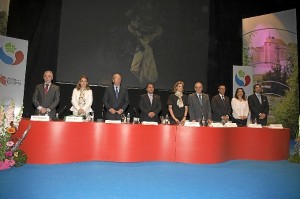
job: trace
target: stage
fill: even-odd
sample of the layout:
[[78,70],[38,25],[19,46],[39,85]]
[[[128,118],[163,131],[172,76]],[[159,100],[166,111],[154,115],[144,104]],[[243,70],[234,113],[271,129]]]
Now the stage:
[[208,164],[219,163],[231,160],[262,160],[269,161],[286,160],[289,154],[290,134],[290,129],[250,128],[245,127],[229,128],[195,127],[189,127],[170,125],[159,125],[155,126],[151,125],[131,124],[109,124],[94,122],[75,122],[53,121],[47,122],[31,121],[28,119],[23,119],[20,124],[19,129],[14,136],[19,138],[31,122],[31,128],[21,147],[29,157],[27,163],[32,164],[56,164],[91,161],[126,162],[146,162],[161,161],[165,162],[200,163]]

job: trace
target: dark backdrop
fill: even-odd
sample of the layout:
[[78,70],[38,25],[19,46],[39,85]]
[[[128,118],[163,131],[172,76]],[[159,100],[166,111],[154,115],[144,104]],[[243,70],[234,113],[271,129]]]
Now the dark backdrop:
[[168,0],[163,1],[159,0],[112,0],[108,1],[90,0],[86,1],[78,0],[63,0],[62,4],[60,25],[59,44],[57,71],[57,81],[62,82],[76,82],[80,74],[88,75],[90,83],[98,85],[109,85],[111,82],[111,76],[114,72],[118,72],[122,74],[122,82],[123,86],[131,88],[144,88],[147,82],[139,82],[139,80],[130,70],[136,48],[142,49],[141,45],[137,41],[137,37],[128,31],[128,24],[132,25],[132,19],[139,19],[139,32],[145,31],[145,34],[158,34],[157,28],[159,27],[163,31],[150,42],[154,57],[158,74],[158,79],[154,82],[156,88],[169,90],[177,80],[181,80],[185,82],[185,88],[192,91],[195,80],[201,81],[206,85],[207,77],[209,10],[209,0],[191,0],[187,1],[177,0]]
[[[232,97],[232,65],[242,65],[242,19],[248,17],[286,10],[296,8],[296,1],[292,0],[279,0],[267,1],[251,0],[238,2],[234,0],[210,0],[209,7],[209,27],[208,60],[207,67],[208,69],[207,82],[204,86],[204,91],[208,93],[211,97],[217,93],[217,88],[218,84],[223,83],[227,86],[227,95]],[[9,14],[7,36],[28,40],[29,44],[26,75],[25,80],[24,105],[24,117],[28,117],[33,113],[32,96],[35,86],[43,81],[42,77],[45,70],[52,70],[54,73],[54,82],[56,81],[57,63],[58,58],[60,23],[62,0],[11,0]],[[74,85],[70,84],[59,84],[61,91],[61,101],[58,110],[62,109],[66,105],[68,110],[71,106],[71,95]],[[105,87],[93,86],[94,100],[93,107],[97,119],[101,117],[102,98]],[[129,89],[130,103],[129,111],[134,114],[133,108],[136,108],[138,101],[138,97],[141,93],[145,92],[144,89]],[[163,114],[166,114],[166,101],[171,92],[167,90],[158,90],[157,93],[161,95],[163,106]],[[299,14],[297,14],[297,27],[299,27]],[[68,111],[64,111],[61,117],[69,113]],[[81,15],[79,11],[73,14]],[[187,12],[186,8],[181,8]],[[169,1],[171,5],[173,1]]]

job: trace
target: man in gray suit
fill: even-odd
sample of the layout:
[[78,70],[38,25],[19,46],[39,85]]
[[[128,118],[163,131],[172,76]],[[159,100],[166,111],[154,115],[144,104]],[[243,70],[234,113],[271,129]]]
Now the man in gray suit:
[[127,89],[121,86],[121,80],[122,82],[121,75],[118,73],[114,73],[112,79],[112,85],[108,86],[105,91],[103,99],[103,103],[105,107],[106,111],[106,119],[109,120],[121,120],[121,114],[123,114],[129,104],[128,92]]
[[43,77],[44,81],[45,82],[36,86],[35,91],[33,95],[33,103],[36,109],[35,113],[40,115],[44,115],[48,114],[51,119],[55,118],[56,111],[56,107],[58,106],[60,98],[60,90],[58,86],[53,84],[51,81],[53,80],[53,75],[52,71],[45,71]]
[[147,93],[140,96],[139,104],[139,108],[141,112],[140,119],[141,123],[143,121],[152,121],[159,122],[159,119],[158,114],[161,112],[162,108],[160,97],[159,95],[154,94],[154,84],[152,83],[148,83],[146,87]]
[[200,82],[196,82],[194,88],[196,92],[189,95],[188,98],[189,112],[189,116],[191,121],[199,121],[203,119],[203,117],[207,124],[212,122],[211,118],[212,119],[211,107],[209,97],[207,94],[202,93],[203,87],[202,83]]

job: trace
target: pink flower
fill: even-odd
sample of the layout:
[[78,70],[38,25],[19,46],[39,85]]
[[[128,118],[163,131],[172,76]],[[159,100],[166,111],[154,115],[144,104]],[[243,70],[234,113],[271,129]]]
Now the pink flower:
[[5,170],[10,168],[11,166],[10,167],[11,164],[9,160],[5,159],[4,161],[0,161],[0,170]]
[[5,144],[10,147],[14,145],[14,142],[13,141],[9,141]]
[[12,155],[12,151],[7,151],[5,154],[6,157],[11,157]]
[[12,158],[9,162],[10,167],[11,166],[14,166],[15,164],[15,160],[13,159]]

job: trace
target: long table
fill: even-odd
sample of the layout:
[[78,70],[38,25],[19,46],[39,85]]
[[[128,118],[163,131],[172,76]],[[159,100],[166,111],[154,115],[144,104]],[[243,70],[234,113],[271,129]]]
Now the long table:
[[193,163],[218,163],[238,159],[274,161],[287,159],[289,152],[290,130],[286,129],[252,128],[242,127],[232,128],[188,127],[172,125],[160,125],[122,124],[109,124],[93,122],[72,122],[56,121],[42,122],[23,119],[20,124],[19,129],[14,136],[19,138],[31,123],[31,128],[21,147],[29,157],[27,163],[36,164],[56,164],[89,161],[132,162],[159,161]]

